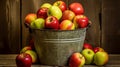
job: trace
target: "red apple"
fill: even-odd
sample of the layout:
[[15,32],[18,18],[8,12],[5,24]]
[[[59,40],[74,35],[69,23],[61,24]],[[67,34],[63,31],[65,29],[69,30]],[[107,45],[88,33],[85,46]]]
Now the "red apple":
[[100,52],[104,52],[104,49],[100,47],[96,47],[93,49],[95,53]]
[[20,52],[21,53],[23,53],[28,50],[32,50],[32,47],[30,46],[26,46],[22,48]]
[[80,15],[80,17],[77,22],[78,26],[78,28],[83,28],[87,27],[89,23],[89,19],[84,15]]
[[62,18],[62,20],[73,20],[73,19],[75,15],[73,11],[69,10],[65,10],[63,13]]
[[37,15],[35,13],[31,13],[27,15],[26,14],[25,20],[25,24],[28,28],[31,23],[32,22],[37,19]]
[[77,30],[78,26],[78,21],[81,17],[81,15],[76,15],[73,20],[74,25],[75,23],[75,27]]
[[60,0],[53,3],[55,4],[52,5],[58,6],[61,10],[63,13],[67,8],[66,3],[64,1]]
[[52,16],[50,16],[46,18],[45,24],[45,28],[52,29],[59,29],[59,21],[56,17]]
[[38,58],[37,57],[37,53],[35,51],[31,50],[28,50],[24,52],[30,55],[32,59],[32,63],[36,63]]
[[73,53],[71,57],[70,58],[69,63],[69,67],[83,67],[85,63],[85,59],[83,55],[79,53]]
[[47,13],[48,9],[49,8],[43,7],[39,9],[38,8],[37,14],[37,18],[42,18],[46,19],[47,17]]
[[67,20],[63,20],[60,24],[60,30],[74,30],[75,29],[75,25],[71,22],[73,21]]
[[84,14],[84,9],[81,3],[75,2],[73,4],[72,2],[69,6],[69,9],[73,11],[76,15],[79,15]]
[[88,43],[84,43],[83,48],[84,49],[89,49],[93,50],[93,49],[92,45]]
[[18,54],[16,57],[16,63],[17,67],[31,67],[32,63],[32,59],[30,55],[26,53],[20,53],[22,54]]

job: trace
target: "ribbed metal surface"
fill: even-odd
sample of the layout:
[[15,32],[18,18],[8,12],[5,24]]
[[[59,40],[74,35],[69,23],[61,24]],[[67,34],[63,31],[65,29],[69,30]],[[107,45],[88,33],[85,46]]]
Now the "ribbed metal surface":
[[62,66],[67,65],[68,58],[70,57],[72,53],[76,52],[80,52],[82,49],[86,33],[86,28],[82,29],[67,31],[62,31],[58,30],[60,31],[54,30],[34,30],[33,35],[34,33],[35,43],[35,47],[38,55],[40,59],[41,64],[49,65],[53,65]]

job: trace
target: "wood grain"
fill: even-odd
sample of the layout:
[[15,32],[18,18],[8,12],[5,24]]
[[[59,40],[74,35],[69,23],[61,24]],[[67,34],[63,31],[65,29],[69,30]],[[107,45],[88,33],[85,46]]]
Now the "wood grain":
[[[4,55],[0,55],[0,67],[16,67],[15,56],[16,58],[17,54],[2,54]],[[108,63],[106,65],[102,66],[99,67],[120,67],[120,55],[116,54],[110,54],[109,57],[110,58]],[[39,63],[35,64],[31,64],[33,65],[30,67],[69,67],[67,66],[54,66],[42,65]],[[98,67],[100,66],[92,65],[86,65],[83,67]]]
[[120,1],[115,1],[111,0],[107,1],[109,0],[103,0],[102,3],[102,47],[107,51],[110,53],[116,53],[120,54],[120,49],[119,51],[120,47],[119,43],[120,41],[120,18],[119,20],[120,12]]
[[19,52],[21,41],[21,34],[20,29],[21,31],[20,24],[21,26],[20,21],[20,1],[18,0],[2,0],[2,2],[0,2],[1,7],[0,8],[1,9],[0,12],[1,13],[0,16],[1,17],[0,22],[1,23],[0,26],[0,33],[1,31],[0,36],[0,46],[1,50],[0,48],[0,53],[15,53]]

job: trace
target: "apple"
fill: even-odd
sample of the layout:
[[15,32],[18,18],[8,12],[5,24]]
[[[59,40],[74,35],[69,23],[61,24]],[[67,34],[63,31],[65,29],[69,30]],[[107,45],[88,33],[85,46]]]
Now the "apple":
[[92,45],[88,43],[84,43],[83,45],[83,49],[89,49],[93,50],[93,49]]
[[59,29],[59,21],[56,17],[52,16],[50,16],[46,18],[45,24],[45,28],[52,29]]
[[[80,18],[77,20],[78,28],[83,28],[87,27],[89,23],[89,19],[84,15],[80,15]],[[74,23],[74,22],[73,21],[73,23]]]
[[93,62],[94,54],[95,54],[93,50],[89,49],[83,49],[82,52],[82,54],[85,58],[85,64],[91,64]]
[[26,46],[22,48],[20,52],[21,53],[23,53],[28,50],[32,50],[32,47],[30,46]]
[[75,25],[76,29],[79,28],[78,25],[78,21],[81,17],[82,19],[82,15],[76,15],[73,20],[73,22]]
[[71,20],[72,21],[75,15],[73,11],[69,10],[65,10],[63,13],[62,18],[62,20]]
[[100,52],[95,53],[94,58],[94,63],[99,66],[105,65],[108,61],[109,60],[109,56],[107,52],[103,51],[105,52],[98,51]]
[[17,55],[15,61],[16,59],[16,66],[19,67],[31,67],[32,63],[32,59],[30,55],[26,53],[22,53]]
[[32,63],[36,63],[37,61],[37,53],[35,51],[31,50],[28,50],[24,52],[30,55],[32,59]]
[[49,16],[53,16],[57,18],[58,20],[62,17],[62,13],[61,9],[57,6],[53,6],[55,5],[51,6],[48,10],[47,15]]
[[79,15],[84,14],[84,9],[81,3],[75,2],[73,4],[72,2],[69,6],[69,9],[73,11],[76,15]]
[[63,13],[67,8],[66,3],[64,1],[60,0],[57,1],[53,3],[55,4],[52,5],[58,6],[61,10]]
[[83,67],[85,63],[85,59],[83,55],[80,53],[76,52],[75,54],[74,52],[70,58],[69,63],[69,67]]
[[45,20],[42,18],[37,18],[36,20],[31,23],[30,27],[34,29],[43,29],[45,26]]
[[37,18],[42,18],[46,19],[47,17],[47,13],[48,9],[49,8],[43,7],[39,9],[38,8],[37,14]]
[[106,51],[102,48],[100,47],[96,47],[93,49],[95,53],[99,51]]
[[29,13],[31,14],[27,14],[25,17],[25,23],[26,27],[30,27],[29,26],[31,23],[32,22],[37,19],[37,15],[34,13]]
[[40,8],[45,7],[49,9],[52,5],[49,3],[45,3],[43,4],[42,4]]
[[60,24],[60,30],[74,30],[75,29],[75,25],[71,22],[73,21],[67,20],[63,20]]

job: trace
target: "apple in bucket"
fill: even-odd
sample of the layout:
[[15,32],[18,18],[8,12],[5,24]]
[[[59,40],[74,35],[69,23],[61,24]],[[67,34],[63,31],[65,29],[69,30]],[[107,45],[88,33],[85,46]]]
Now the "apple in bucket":
[[47,15],[50,16],[54,16],[55,17],[59,20],[60,20],[62,16],[62,13],[61,9],[57,6],[53,6],[55,5],[51,6],[48,10]]
[[84,9],[81,3],[75,2],[74,2],[69,5],[69,9],[73,11],[76,15],[79,15],[84,14]]
[[45,23],[45,27],[48,29],[57,29],[55,30],[59,29],[59,21],[56,17],[52,16],[48,16],[50,17],[47,17]]
[[63,20],[60,24],[60,30],[74,30],[75,29],[75,25],[71,22],[73,21],[67,20]]
[[67,8],[67,6],[65,2],[61,0],[59,0],[53,3],[55,4],[52,5],[58,6],[61,10],[63,13]]
[[69,10],[65,10],[63,13],[62,18],[62,20],[71,20],[72,21],[75,15],[73,11]]
[[48,9],[49,8],[43,7],[39,9],[38,8],[37,14],[37,18],[42,18],[46,19],[48,15],[47,14]]

